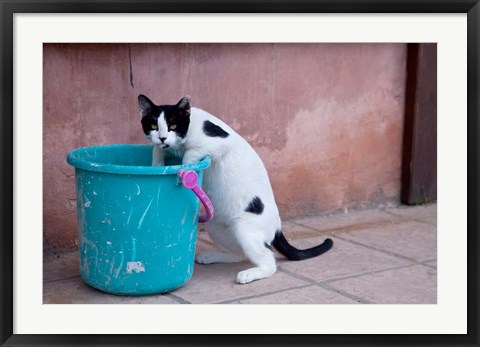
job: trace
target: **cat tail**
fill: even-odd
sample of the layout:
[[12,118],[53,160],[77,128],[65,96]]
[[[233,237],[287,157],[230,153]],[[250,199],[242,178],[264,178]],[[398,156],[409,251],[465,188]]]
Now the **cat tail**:
[[271,245],[276,249],[283,255],[290,260],[303,260],[318,256],[326,252],[331,249],[333,245],[333,241],[329,238],[325,239],[323,243],[317,246],[308,249],[300,250],[296,248],[289,244],[282,231],[278,230],[276,233]]

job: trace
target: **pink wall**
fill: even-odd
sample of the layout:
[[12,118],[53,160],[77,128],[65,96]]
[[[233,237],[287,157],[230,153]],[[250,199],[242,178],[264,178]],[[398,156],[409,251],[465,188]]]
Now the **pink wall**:
[[64,160],[69,151],[82,146],[117,143],[147,143],[142,131],[137,106],[137,94],[144,93],[157,103],[174,103],[186,93],[192,96],[193,104],[222,118],[247,139],[263,159],[269,172],[282,217],[287,218],[344,209],[382,205],[400,199],[400,173],[406,70],[406,45],[401,44],[79,44],[44,44],[44,127],[43,132],[44,228],[45,250],[73,246],[76,242],[76,198],[73,168]]

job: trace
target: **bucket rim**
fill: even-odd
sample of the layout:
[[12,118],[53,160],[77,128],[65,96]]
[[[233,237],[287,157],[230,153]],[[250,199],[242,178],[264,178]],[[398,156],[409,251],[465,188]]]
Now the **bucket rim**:
[[74,167],[76,169],[80,169],[88,171],[103,173],[114,174],[141,175],[164,175],[177,174],[180,169],[198,171],[206,169],[211,165],[211,157],[207,155],[201,161],[194,163],[183,165],[159,166],[143,166],[125,165],[109,164],[87,160],[78,156],[88,151],[105,150],[107,147],[112,148],[130,148],[134,147],[138,148],[147,147],[153,149],[153,145],[133,144],[111,144],[109,145],[103,145],[80,147],[69,152],[67,156],[67,163]]

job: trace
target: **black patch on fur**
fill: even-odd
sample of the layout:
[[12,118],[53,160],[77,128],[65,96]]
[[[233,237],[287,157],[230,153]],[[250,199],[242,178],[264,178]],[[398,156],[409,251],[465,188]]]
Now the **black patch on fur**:
[[272,249],[270,245],[266,243],[264,243],[264,245],[267,249],[271,250]]
[[207,136],[212,137],[218,137],[225,138],[229,136],[229,133],[223,130],[222,128],[207,120],[206,120],[203,125],[203,131]]
[[[185,115],[184,111],[177,109],[176,107],[168,108],[164,106],[164,112],[166,121],[169,131],[174,131],[179,137],[184,138],[187,133],[190,121],[190,117]],[[175,130],[170,130],[170,126],[173,124],[176,125]]]
[[255,197],[254,197],[245,210],[247,212],[248,212],[260,215],[263,211],[264,209],[264,205],[260,198],[257,196]]
[[274,238],[271,244],[276,249],[283,255],[290,260],[302,260],[311,258],[322,254],[326,252],[331,249],[333,245],[333,241],[328,238],[321,244],[311,248],[300,250],[296,248],[289,244],[281,230],[277,230]]

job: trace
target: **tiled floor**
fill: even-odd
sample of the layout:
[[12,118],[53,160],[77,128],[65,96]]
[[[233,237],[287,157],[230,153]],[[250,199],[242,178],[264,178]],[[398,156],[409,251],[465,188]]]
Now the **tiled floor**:
[[[87,286],[79,276],[79,266],[78,251],[63,254],[59,257],[46,256],[44,262],[44,304],[78,304],[87,303],[110,304],[200,304],[209,303],[232,304],[393,304],[434,304],[437,300],[437,245],[436,204],[414,207],[399,207],[380,210],[371,210],[297,219],[284,222],[284,233],[292,244],[299,248],[306,248],[320,243],[328,236],[334,240],[334,247],[328,252],[316,258],[298,262],[288,261],[278,255],[278,271],[273,277],[244,285],[235,284],[236,273],[248,267],[249,263],[203,265],[195,264],[193,277],[186,285],[167,294],[138,297],[117,296],[103,293]],[[205,232],[199,232],[197,250],[214,249],[213,245]]]

